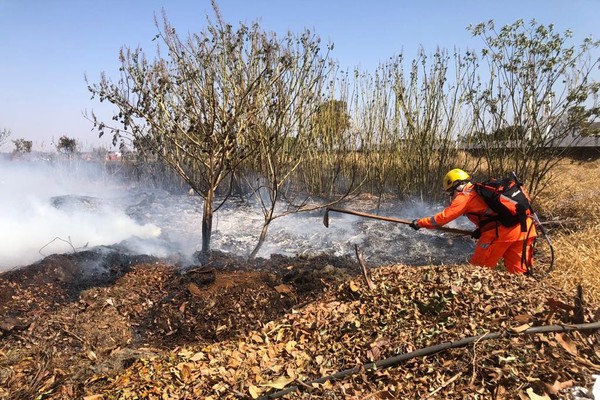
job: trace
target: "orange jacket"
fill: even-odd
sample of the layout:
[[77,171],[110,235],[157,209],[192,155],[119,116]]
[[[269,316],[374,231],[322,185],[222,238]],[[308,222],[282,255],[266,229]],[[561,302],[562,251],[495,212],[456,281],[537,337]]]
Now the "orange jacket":
[[430,217],[421,218],[417,222],[417,226],[430,229],[438,226],[442,226],[459,217],[464,215],[479,228],[481,229],[481,236],[480,241],[485,241],[490,242],[494,240],[500,242],[510,242],[520,240],[526,240],[528,230],[530,239],[536,236],[535,227],[531,227],[533,222],[530,217],[527,220],[527,231],[522,232],[519,224],[512,227],[506,227],[495,221],[482,224],[485,220],[497,215],[494,211],[489,208],[485,202],[476,192],[472,183],[467,183],[462,191],[456,193],[453,197],[450,205],[440,212]]

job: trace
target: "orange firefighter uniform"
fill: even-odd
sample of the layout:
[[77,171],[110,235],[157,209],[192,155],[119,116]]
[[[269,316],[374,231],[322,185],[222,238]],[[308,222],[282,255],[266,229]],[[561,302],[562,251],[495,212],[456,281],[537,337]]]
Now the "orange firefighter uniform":
[[450,205],[442,211],[432,216],[419,219],[416,223],[418,227],[430,229],[444,225],[460,216],[464,215],[477,226],[481,233],[476,245],[475,251],[470,260],[471,264],[494,269],[502,257],[509,273],[524,274],[533,263],[533,241],[537,234],[531,218],[527,218],[527,230],[522,232],[520,224],[510,227],[503,226],[498,221],[493,219],[497,214],[489,208],[485,202],[476,192],[473,184],[468,182],[461,191],[455,191]]

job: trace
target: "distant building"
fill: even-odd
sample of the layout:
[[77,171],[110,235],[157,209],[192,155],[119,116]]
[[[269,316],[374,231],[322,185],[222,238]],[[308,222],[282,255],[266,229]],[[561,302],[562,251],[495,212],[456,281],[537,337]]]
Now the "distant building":
[[120,161],[122,160],[122,156],[121,152],[115,151],[108,151],[105,157],[105,161]]

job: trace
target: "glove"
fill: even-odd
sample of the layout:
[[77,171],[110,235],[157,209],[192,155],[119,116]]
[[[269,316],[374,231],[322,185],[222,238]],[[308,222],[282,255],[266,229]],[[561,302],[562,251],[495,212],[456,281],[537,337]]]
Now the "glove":
[[479,239],[481,236],[481,232],[479,228],[476,228],[471,234],[471,238],[475,239]]
[[415,219],[408,225],[415,230],[419,230],[420,228],[420,227],[417,222],[419,221],[416,219]]

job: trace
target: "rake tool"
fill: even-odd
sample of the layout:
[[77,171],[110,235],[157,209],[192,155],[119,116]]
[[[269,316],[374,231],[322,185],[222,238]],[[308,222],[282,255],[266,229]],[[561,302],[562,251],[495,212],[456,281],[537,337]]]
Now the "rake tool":
[[[327,207],[324,214],[323,223],[326,227],[329,227],[329,213],[330,211],[354,215],[368,218],[410,225],[412,221],[404,220],[395,218],[385,217],[377,215],[361,212],[338,208],[331,207]],[[441,226],[434,229],[446,232],[455,234],[464,235],[472,235],[471,231],[452,228]]]

